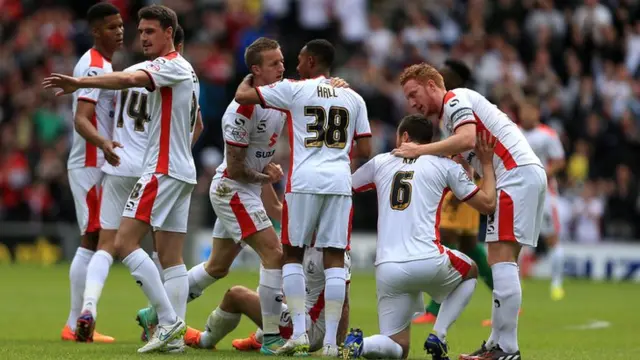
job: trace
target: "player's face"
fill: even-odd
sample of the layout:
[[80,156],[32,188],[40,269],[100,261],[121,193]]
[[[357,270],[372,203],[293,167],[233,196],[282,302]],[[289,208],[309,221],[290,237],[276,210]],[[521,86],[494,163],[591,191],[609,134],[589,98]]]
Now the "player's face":
[[303,47],[298,56],[298,65],[296,69],[299,74],[302,78],[309,78],[310,76],[310,70],[312,66],[312,64],[311,64],[313,60],[311,56],[308,55],[306,51],[306,47]]
[[280,48],[276,49],[268,50],[262,52],[262,63],[254,68],[254,75],[266,84],[270,84],[282,80],[283,74],[285,69],[284,66],[284,58]]
[[411,107],[423,115],[428,116],[435,112],[435,108],[432,104],[429,82],[428,81],[426,86],[414,79],[410,79],[404,84],[403,89],[405,96]]
[[173,42],[172,35],[172,30],[170,27],[166,29],[162,29],[158,20],[153,20],[141,19],[138,26],[138,30],[140,35],[140,39],[144,55],[150,58],[155,58],[164,55],[162,52],[166,50],[166,45],[169,41]]
[[120,48],[123,43],[123,36],[124,28],[122,19],[120,14],[116,14],[105,17],[94,30],[97,38],[102,42],[102,44],[110,50],[114,51]]
[[525,104],[521,106],[519,115],[520,121],[520,126],[525,129],[530,129],[536,126],[538,122],[539,118],[539,110],[533,106]]

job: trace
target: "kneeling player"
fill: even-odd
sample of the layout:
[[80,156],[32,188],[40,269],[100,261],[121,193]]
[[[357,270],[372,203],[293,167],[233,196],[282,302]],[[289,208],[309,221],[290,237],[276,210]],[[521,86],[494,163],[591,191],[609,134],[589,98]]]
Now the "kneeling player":
[[[477,268],[473,261],[464,254],[441,246],[439,233],[440,211],[446,194],[451,189],[454,195],[483,213],[492,213],[496,206],[496,189],[492,162],[493,148],[483,137],[477,141],[476,153],[486,173],[481,190],[471,181],[462,166],[447,158],[434,156],[422,156],[416,159],[403,159],[387,153],[376,156],[353,174],[353,186],[356,192],[376,188],[378,199],[378,228],[377,251],[375,260],[380,334],[363,339],[361,330],[352,330],[343,346],[343,355],[345,359],[363,356],[367,358],[406,358],[409,350],[411,317],[422,305],[422,292],[427,292],[436,302],[443,303],[434,327],[434,332],[427,337],[424,347],[434,360],[448,359],[446,337],[448,328],[458,317],[470,299],[476,286]],[[405,142],[428,143],[432,140],[433,125],[423,115],[411,115],[404,118],[398,128],[397,137],[397,147]]]
[[[260,302],[258,293],[243,286],[234,286],[226,292],[221,304],[209,315],[203,333],[189,327],[184,341],[191,347],[212,349],[228,334],[236,328],[243,314],[250,318],[259,328],[257,334],[244,341],[244,346],[238,346],[234,340],[234,347],[240,350],[260,350],[262,339],[262,322]],[[325,333],[324,314],[324,293],[325,281],[322,249],[307,248],[304,255],[303,265],[308,289],[305,302],[307,315],[306,319],[307,334],[310,341],[310,351],[316,351],[322,348]],[[349,319],[349,308],[348,295],[350,276],[350,256],[345,252],[346,295],[338,328],[337,343],[341,343],[344,340]],[[291,316],[287,307],[283,302],[280,318],[280,335],[287,340],[292,334]]]

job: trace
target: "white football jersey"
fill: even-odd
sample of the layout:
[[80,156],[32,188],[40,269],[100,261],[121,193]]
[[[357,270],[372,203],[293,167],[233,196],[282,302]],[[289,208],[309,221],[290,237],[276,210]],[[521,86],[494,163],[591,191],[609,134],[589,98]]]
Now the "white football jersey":
[[[541,124],[534,128],[527,130],[521,128],[522,131],[527,141],[544,166],[546,166],[552,160],[564,160],[565,158],[564,148],[557,133],[551,127]],[[554,177],[548,180],[548,184],[549,188],[557,192],[557,183]]]
[[[225,142],[225,155],[222,164],[217,168],[215,178],[227,176],[227,169],[226,146],[234,146],[247,148],[245,163],[248,168],[261,172],[275,154],[277,141],[287,120],[287,114],[278,110],[267,109],[253,105],[241,105],[233,100],[225,112],[222,119],[222,129]],[[251,184],[237,183],[238,185],[247,187],[257,194],[261,193],[262,186],[258,184]]]
[[324,76],[301,81],[285,80],[269,85],[256,88],[264,106],[279,109],[290,114],[291,120],[288,127],[291,153],[291,157],[286,188],[286,192],[321,194],[351,195],[350,152],[354,139],[371,136],[371,132],[365,102],[359,94],[349,88],[333,88]]
[[359,192],[373,189],[377,189],[378,206],[377,245],[375,265],[387,262],[404,262],[435,257],[444,252],[439,240],[440,211],[446,194],[451,189],[457,198],[464,201],[475,195],[479,189],[471,180],[461,165],[445,157],[421,156],[416,159],[403,159],[387,153],[376,156],[357,170],[353,175],[353,183],[354,191]]
[[[97,129],[100,135],[107,139],[111,139],[114,113],[114,100],[115,92],[111,90],[92,88],[91,89],[83,88],[73,92],[73,98],[72,111],[75,118],[78,101],[87,101],[95,104],[95,111],[91,122]],[[86,167],[101,167],[104,162],[104,156],[101,150],[96,146],[87,141],[74,129],[72,146],[70,152],[67,165],[67,169],[72,169]],[[106,74],[112,72],[112,66],[110,60],[101,55],[96,49],[90,48],[79,60],[74,69],[73,76],[77,77],[94,76]]]
[[[115,151],[120,158],[120,162],[119,166],[115,167],[106,162],[102,168],[103,172],[111,175],[131,177],[138,177],[142,176],[143,170],[143,160],[148,141],[148,125],[150,118],[148,104],[148,98],[149,94],[146,88],[132,88],[116,91],[115,121],[114,122],[112,139],[117,142],[123,145],[123,148],[116,148]],[[145,69],[147,65],[151,63],[150,61],[145,61],[140,63],[133,65],[124,70],[124,72],[132,72]]]
[[[517,125],[510,120],[506,114],[480,94],[467,88],[457,88],[446,93],[443,102],[443,108],[440,117],[444,124],[444,133],[445,137],[451,136],[459,126],[470,123],[476,123],[476,132],[487,132],[497,140],[494,153],[494,159],[493,163],[498,188],[500,186],[506,172],[518,166],[534,164],[542,166],[540,161],[531,148]],[[482,177],[482,167],[473,150],[469,150],[461,154],[474,168]]]
[[146,72],[152,82],[152,86],[148,90],[148,103],[150,119],[148,143],[144,158],[144,173],[158,173],[167,175],[178,180],[193,184],[197,183],[196,176],[196,171],[191,149],[192,136],[199,110],[198,102],[200,90],[199,83],[191,64],[175,51],[151,61],[141,70]]

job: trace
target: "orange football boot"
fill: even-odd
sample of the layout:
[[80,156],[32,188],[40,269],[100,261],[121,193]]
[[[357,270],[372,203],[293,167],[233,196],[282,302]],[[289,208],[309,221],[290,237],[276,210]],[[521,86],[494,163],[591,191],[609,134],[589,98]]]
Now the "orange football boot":
[[184,338],[185,345],[195,348],[199,348],[199,345],[201,336],[201,332],[191,327],[187,326],[187,329]]
[[[96,331],[94,331],[93,336],[93,342],[100,343],[112,343],[116,341],[113,337],[100,334]],[[64,341],[76,341],[75,333],[72,331],[68,325],[65,325],[61,333],[61,339]]]
[[436,319],[436,316],[430,313],[425,313],[413,319],[412,322],[414,324],[422,324],[435,323]]
[[260,350],[262,345],[256,338],[255,333],[252,333],[248,338],[240,339],[236,339],[232,341],[232,345],[236,350],[243,351],[255,351]]

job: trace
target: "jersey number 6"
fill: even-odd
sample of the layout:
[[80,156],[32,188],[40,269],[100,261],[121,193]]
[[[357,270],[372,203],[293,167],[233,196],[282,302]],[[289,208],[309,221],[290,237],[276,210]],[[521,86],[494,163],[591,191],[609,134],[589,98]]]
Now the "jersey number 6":
[[401,211],[406,209],[410,205],[412,192],[412,186],[410,182],[413,178],[414,172],[412,171],[400,171],[395,174],[393,179],[393,183],[390,195],[390,204],[392,209]]

